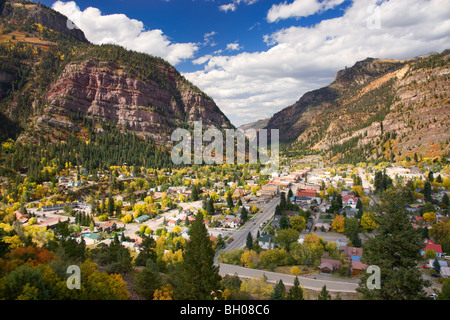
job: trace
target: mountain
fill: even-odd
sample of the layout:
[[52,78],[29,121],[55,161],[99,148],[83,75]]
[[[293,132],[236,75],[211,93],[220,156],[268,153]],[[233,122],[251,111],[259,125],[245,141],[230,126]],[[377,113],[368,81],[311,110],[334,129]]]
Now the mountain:
[[337,72],[335,79],[330,85],[304,94],[297,102],[275,114],[268,122],[267,129],[280,129],[280,140],[290,143],[288,149],[293,155],[308,152],[321,152],[333,161],[350,162],[373,160],[402,160],[413,157],[415,153],[428,157],[442,156],[449,153],[450,123],[449,77],[450,73],[450,50],[439,53],[405,60],[396,60],[368,58],[358,62],[353,66]]
[[38,3],[23,1],[1,1],[0,6],[0,99],[1,123],[7,125],[8,131],[0,131],[0,138],[17,138],[21,141],[37,141],[40,136],[55,143],[73,133],[86,138],[86,118],[97,123],[96,130],[101,130],[100,123],[112,123],[118,130],[135,134],[143,138],[149,137],[162,143],[169,141],[171,133],[178,127],[189,128],[194,120],[202,120],[205,127],[234,128],[230,122],[213,100],[188,81],[172,66],[162,59],[145,54],[127,50],[115,45],[93,45],[87,41],[82,31],[78,29],[63,15]]

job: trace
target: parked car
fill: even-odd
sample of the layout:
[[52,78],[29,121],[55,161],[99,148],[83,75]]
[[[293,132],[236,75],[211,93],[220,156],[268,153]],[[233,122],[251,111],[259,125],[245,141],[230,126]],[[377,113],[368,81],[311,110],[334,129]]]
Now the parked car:
[[439,278],[439,275],[438,275],[434,273],[430,275],[432,276],[431,277],[435,278]]

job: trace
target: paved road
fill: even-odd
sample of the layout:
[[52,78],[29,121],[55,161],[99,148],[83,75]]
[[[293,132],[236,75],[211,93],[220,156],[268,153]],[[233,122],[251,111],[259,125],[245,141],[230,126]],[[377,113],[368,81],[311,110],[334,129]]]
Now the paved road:
[[[274,283],[282,280],[285,285],[292,286],[294,282],[295,276],[267,271],[247,268],[234,265],[219,263],[219,272],[221,276],[238,274],[242,278],[257,278],[264,274],[267,278],[267,282]],[[355,293],[359,283],[334,280],[314,279],[299,276],[299,281],[304,289],[320,291],[325,284],[327,289],[329,292],[344,292]]]
[[255,240],[259,228],[261,224],[269,220],[274,214],[276,205],[278,205],[280,201],[280,197],[276,197],[268,202],[262,212],[257,214],[253,219],[249,221],[240,229],[235,231],[233,235],[233,242],[229,243],[223,250],[226,251],[230,251],[241,248],[245,247],[248,234],[250,232]]

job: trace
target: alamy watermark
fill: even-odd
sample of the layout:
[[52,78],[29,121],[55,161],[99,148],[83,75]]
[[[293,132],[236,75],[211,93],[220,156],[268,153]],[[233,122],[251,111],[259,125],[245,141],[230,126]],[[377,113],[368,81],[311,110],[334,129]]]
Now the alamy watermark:
[[380,267],[379,267],[375,265],[371,265],[367,267],[366,272],[372,274],[372,275],[368,277],[366,284],[367,288],[370,290],[376,289],[380,289],[381,287],[381,272]]
[[374,30],[372,29],[377,29],[377,30],[381,29],[381,16],[380,7],[376,5],[372,5],[367,7],[367,12],[369,15],[366,21],[367,27],[369,29]]
[[67,269],[66,273],[71,275],[68,278],[66,282],[67,288],[70,290],[77,289],[81,289],[81,271],[79,266],[75,265],[70,265]]
[[[256,164],[259,162],[266,167],[261,170],[261,174],[268,175],[278,171],[279,167],[279,129],[270,129],[270,155],[268,155],[268,129],[262,129],[257,132],[255,129],[244,130],[225,129],[225,155],[224,152],[224,142],[223,133],[219,130],[215,128],[211,128],[203,132],[202,121],[194,121],[194,137],[192,139],[191,134],[187,129],[177,128],[172,134],[170,139],[174,142],[178,142],[172,149],[171,157],[173,164],[192,164],[192,155],[194,164],[223,164],[225,159],[225,164],[245,164],[248,157],[248,164]],[[211,142],[207,145],[203,146],[204,142]],[[192,154],[192,140],[194,149]]]

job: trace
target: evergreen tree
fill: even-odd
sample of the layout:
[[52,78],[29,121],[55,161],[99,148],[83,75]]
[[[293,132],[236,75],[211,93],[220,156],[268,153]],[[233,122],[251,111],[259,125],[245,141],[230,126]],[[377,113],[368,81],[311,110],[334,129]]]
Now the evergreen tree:
[[248,219],[248,212],[244,206],[243,206],[241,210],[241,218],[244,224]]
[[214,206],[214,202],[212,198],[208,198],[210,199],[207,201],[206,207],[206,211],[207,215],[213,215],[215,211]]
[[157,257],[155,249],[156,249],[156,243],[152,237],[150,236],[146,236],[144,235],[141,243],[139,246],[139,253],[135,260],[135,265],[138,266],[146,266],[148,259],[150,259],[155,262],[156,262]]
[[428,177],[427,177],[429,182],[434,182],[434,176],[433,171],[431,171],[428,173]]
[[426,181],[424,185],[424,198],[425,202],[431,202],[432,200],[432,190],[431,185],[429,181]]
[[278,283],[276,285],[273,292],[270,297],[270,300],[283,300],[285,299],[286,289],[284,284],[282,280],[280,279]]
[[253,247],[253,238],[250,232],[249,232],[247,236],[246,242],[246,246],[248,250],[251,250]]
[[208,300],[213,298],[210,292],[215,292],[220,289],[221,277],[218,272],[218,267],[214,265],[214,257],[215,253],[205,225],[201,211],[198,211],[194,222],[193,222],[189,231],[190,240],[187,244],[183,257],[183,262],[176,265],[172,280],[175,286],[174,298],[184,300]]
[[331,300],[331,296],[329,292],[327,291],[326,286],[327,285],[324,285],[318,295],[317,301],[318,300]]
[[285,193],[283,192],[281,192],[280,199],[280,203],[279,205],[281,210],[284,210],[286,207],[286,200]]
[[110,190],[108,198],[107,211],[109,216],[113,216],[114,214],[115,205],[114,204],[114,199],[112,195],[112,193]]
[[447,206],[449,206],[449,198],[447,194],[446,192],[442,198],[442,203]]
[[287,201],[290,202],[290,198],[294,197],[293,196],[293,193],[290,187],[288,193],[287,197]]
[[227,205],[230,209],[233,208],[234,205],[231,193],[229,191],[227,194]]
[[283,214],[280,219],[280,229],[287,229],[289,226],[289,222],[286,216],[286,215]]
[[441,268],[439,261],[436,256],[434,259],[433,265],[433,269],[439,274],[440,274]]
[[397,300],[405,299],[409,300],[422,299],[426,297],[424,286],[428,286],[429,282],[423,279],[420,271],[417,267],[418,263],[423,259],[420,253],[422,245],[420,234],[414,230],[408,218],[408,212],[405,208],[406,200],[408,197],[408,190],[401,188],[396,189],[390,189],[381,196],[379,204],[373,208],[376,223],[379,225],[376,231],[375,237],[367,239],[363,246],[363,253],[362,262],[368,265],[375,265],[379,267],[381,272],[381,288],[370,290],[367,286],[368,278],[372,275],[364,273],[362,277],[357,291],[363,294],[365,299]]
[[196,184],[194,184],[191,191],[191,198],[190,196],[191,201],[198,201],[200,192],[199,186]]
[[303,294],[303,290],[300,286],[299,280],[297,276],[296,277],[294,281],[294,286],[289,289],[286,300],[304,300]]

